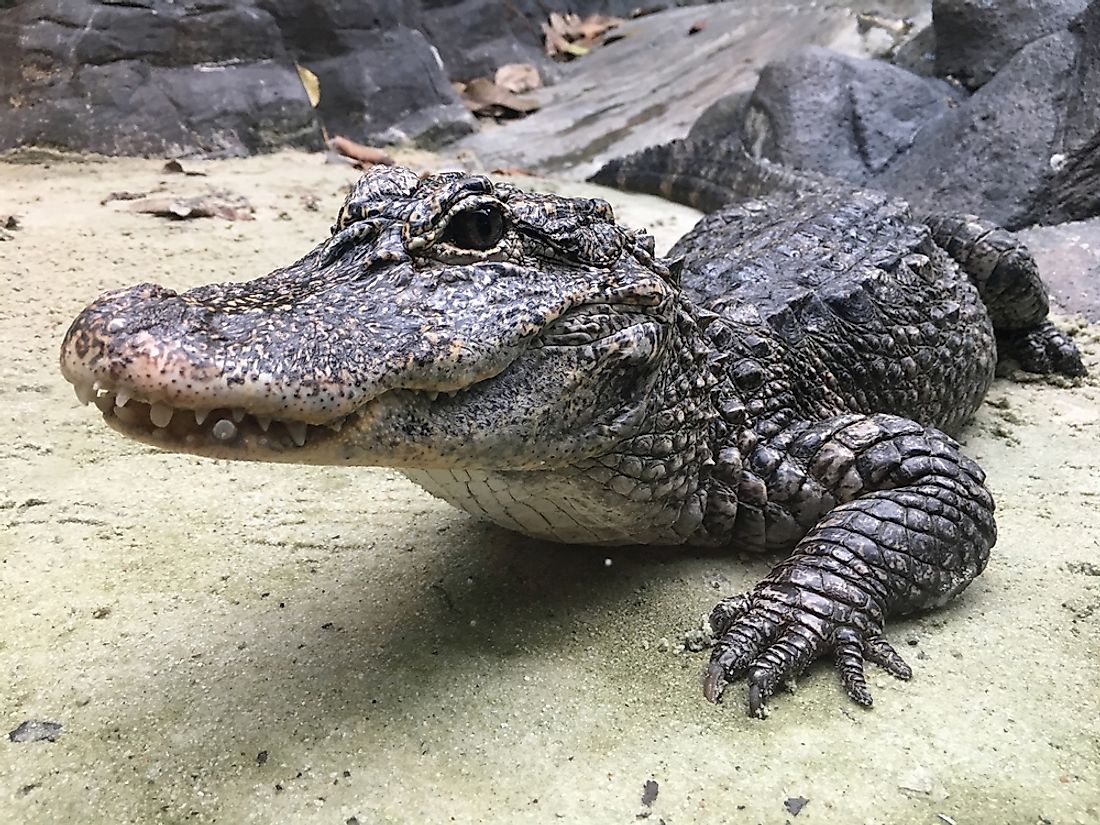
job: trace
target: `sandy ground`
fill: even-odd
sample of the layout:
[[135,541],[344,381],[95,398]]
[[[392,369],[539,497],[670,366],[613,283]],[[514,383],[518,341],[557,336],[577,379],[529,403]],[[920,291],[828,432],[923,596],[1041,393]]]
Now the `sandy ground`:
[[[392,471],[231,464],[162,453],[123,440],[102,425],[94,408],[80,407],[55,367],[59,340],[73,315],[102,290],[151,279],[174,287],[258,275],[299,255],[325,234],[352,173],[301,154],[198,165],[208,177],[166,176],[155,161],[0,165],[0,214],[17,213],[23,226],[0,244],[0,377],[4,391],[0,534],[0,723],[6,732],[31,719],[63,724],[58,740],[0,744],[0,822],[227,823],[631,822],[647,812],[654,823],[1096,823],[1100,815],[1100,380],[1061,386],[999,382],[966,438],[968,452],[983,462],[999,504],[1000,539],[989,571],[949,608],[888,628],[917,671],[910,684],[873,672],[876,708],[864,712],[845,699],[829,666],[820,663],[760,721],[745,718],[739,688],[718,708],[700,698],[704,653],[683,652],[678,642],[720,595],[747,588],[765,572],[770,560],[679,551],[558,547],[511,535],[433,500]],[[225,188],[248,197],[258,208],[253,222],[168,221],[99,203],[111,190],[152,190],[162,185],[174,192]],[[629,221],[660,216],[666,242],[692,223],[691,212],[651,200],[618,198]],[[1095,376],[1100,374],[1097,328],[1080,329]],[[648,780],[658,783],[651,809],[640,802]],[[303,194],[319,198],[319,211],[308,210]]]

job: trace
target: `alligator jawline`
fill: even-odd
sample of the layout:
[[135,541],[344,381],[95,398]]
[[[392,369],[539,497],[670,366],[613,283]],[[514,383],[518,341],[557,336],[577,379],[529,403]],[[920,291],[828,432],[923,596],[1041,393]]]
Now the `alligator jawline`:
[[224,407],[205,410],[174,408],[164,404],[139,400],[122,391],[112,390],[97,384],[90,388],[77,388],[77,396],[84,403],[91,401],[102,411],[107,424],[117,431],[134,439],[166,448],[176,448],[190,451],[219,450],[265,453],[275,453],[317,446],[336,437],[345,425],[367,414],[372,405],[384,396],[399,393],[420,398],[430,404],[441,398],[449,399],[466,391],[469,387],[453,391],[426,391],[406,389],[388,390],[347,415],[321,425],[252,414],[240,407]]

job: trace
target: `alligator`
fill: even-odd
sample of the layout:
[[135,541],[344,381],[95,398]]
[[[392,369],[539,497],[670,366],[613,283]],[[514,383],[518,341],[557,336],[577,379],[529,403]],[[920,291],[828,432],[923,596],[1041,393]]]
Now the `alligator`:
[[422,176],[401,167],[373,167],[353,186],[328,237],[296,262],[249,282],[205,285],[179,293],[150,283],[105,293],[76,317],[61,346],[61,369],[83,403],[95,402],[111,428],[161,448],[226,459],[398,467],[425,490],[472,514],[539,539],[594,545],[686,545],[786,554],[751,591],[723,599],[710,616],[716,642],[702,681],[705,696],[715,702],[734,680],[748,679],[748,713],[762,717],[774,692],[820,657],[831,656],[849,697],[869,707],[866,661],[906,680],[913,672],[885,638],[885,618],[943,606],[983,571],[996,537],[993,502],[981,471],[952,438],[977,408],[994,376],[999,351],[1029,369],[1075,375],[1084,370],[1072,340],[1047,320],[1047,298],[1032,258],[1008,233],[969,216],[914,219],[905,204],[884,194],[828,185],[796,186],[793,174],[740,155],[697,166],[684,178],[646,177],[648,155],[609,168],[604,179],[637,183],[714,208],[664,257],[655,256],[653,237],[618,224],[606,200],[531,193],[480,175],[451,172]]

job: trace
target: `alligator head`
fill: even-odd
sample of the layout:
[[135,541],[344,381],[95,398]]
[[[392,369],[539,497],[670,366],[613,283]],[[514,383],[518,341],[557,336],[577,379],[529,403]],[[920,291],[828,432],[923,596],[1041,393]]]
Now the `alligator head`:
[[606,201],[530,194],[480,176],[451,173],[422,177],[399,167],[368,171],[348,196],[329,238],[295,263],[249,282],[203,286],[179,293],[149,283],[104,294],[75,319],[62,344],[61,368],[83,402],[94,401],[112,427],[132,437],[174,450],[224,458],[409,467],[533,468],[558,465],[605,452],[668,404],[653,387],[683,354],[677,338],[692,321],[668,268],[653,256],[653,238],[618,226]]

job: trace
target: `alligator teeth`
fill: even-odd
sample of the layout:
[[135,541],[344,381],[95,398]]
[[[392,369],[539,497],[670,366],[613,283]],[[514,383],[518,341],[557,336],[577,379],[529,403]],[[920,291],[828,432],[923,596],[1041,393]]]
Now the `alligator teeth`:
[[83,405],[86,405],[95,399],[95,392],[92,387],[88,385],[74,384],[74,390],[79,402]]
[[150,420],[156,427],[163,428],[167,427],[170,423],[172,419],[174,411],[172,407],[167,406],[160,404],[153,404],[150,408]]
[[341,431],[346,419],[342,418],[328,424],[328,428],[338,433]]
[[258,425],[262,431],[267,432],[269,428],[272,421],[270,417],[259,416],[255,416],[256,421]]
[[234,422],[239,423],[244,419],[246,415],[246,411],[242,408],[233,408],[231,411],[231,417]]
[[300,447],[304,446],[306,441],[307,429],[307,424],[300,422],[289,422],[284,422],[287,430],[295,444]]
[[435,391],[430,392],[425,393],[431,402],[435,402],[438,398],[441,392]]
[[237,434],[237,427],[233,422],[227,419],[221,419],[214,424],[211,430],[213,437],[222,441],[227,441],[233,439]]
[[201,426],[209,415],[210,410],[203,410],[195,409],[194,412],[194,417],[197,425]]
[[105,390],[102,394],[98,395],[94,400],[95,405],[103,412],[106,413],[111,412],[114,408],[114,395]]
[[120,408],[125,406],[133,397],[128,392],[121,390],[116,393],[115,400],[115,406]]

